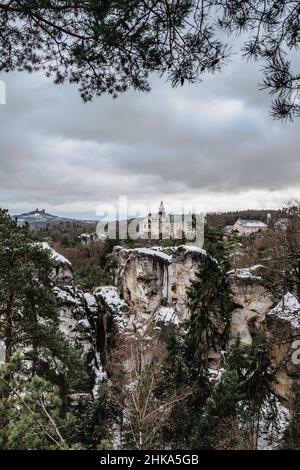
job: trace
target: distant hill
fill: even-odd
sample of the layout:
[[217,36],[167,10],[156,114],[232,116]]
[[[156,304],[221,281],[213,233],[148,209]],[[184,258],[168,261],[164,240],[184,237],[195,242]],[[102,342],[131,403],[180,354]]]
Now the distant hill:
[[[216,213],[208,213],[206,219],[208,224],[212,226],[217,226],[224,227],[235,223],[237,219],[242,218],[242,219],[259,220],[266,223],[269,215],[273,221],[285,216],[285,211],[281,210],[250,210],[233,211]],[[35,209],[37,210],[12,216],[17,221],[19,225],[23,225],[27,223],[33,228],[68,223],[68,222],[73,223],[96,224],[97,220],[87,220],[66,218],[50,214],[43,210]]]
[[[32,228],[40,226],[52,225],[69,222],[76,222],[75,219],[66,218],[54,215],[48,213],[44,210],[35,209],[37,210],[25,213],[23,213],[18,215],[14,215],[13,218],[17,221],[18,225],[29,224]],[[94,221],[83,221],[86,223],[94,223]]]

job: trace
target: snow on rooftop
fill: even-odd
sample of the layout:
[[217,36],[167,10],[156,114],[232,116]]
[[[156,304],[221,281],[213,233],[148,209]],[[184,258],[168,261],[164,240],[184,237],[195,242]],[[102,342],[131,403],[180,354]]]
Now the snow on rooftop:
[[296,328],[300,328],[300,304],[297,298],[292,294],[288,292],[279,303],[279,304],[268,313],[268,315],[275,315],[278,317],[291,323],[292,326]]
[[50,252],[50,255],[53,260],[60,263],[64,264],[68,264],[71,266],[72,266],[71,262],[66,258],[62,255],[57,252],[52,248],[50,246],[47,242],[43,242],[40,244],[42,247],[42,248]]
[[175,311],[172,307],[162,307],[164,306],[160,307],[155,316],[154,319],[156,322],[171,323],[177,326],[181,323]]
[[242,225],[246,227],[250,227],[265,228],[268,226],[265,223],[259,220],[251,220],[239,219],[238,222]]

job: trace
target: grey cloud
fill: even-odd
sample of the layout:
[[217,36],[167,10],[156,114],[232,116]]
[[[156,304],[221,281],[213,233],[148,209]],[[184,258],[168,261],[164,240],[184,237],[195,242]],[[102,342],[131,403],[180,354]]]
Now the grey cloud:
[[153,91],[146,95],[130,92],[113,101],[110,97],[102,97],[89,104],[83,104],[75,88],[68,85],[58,87],[39,75],[14,74],[3,77],[7,83],[8,105],[0,107],[0,187],[0,196],[3,203],[11,206],[48,205],[61,212],[75,208],[84,212],[88,205],[95,207],[97,202],[114,200],[119,194],[126,194],[140,200],[150,200],[159,195],[176,198],[179,193],[189,195],[224,192],[230,194],[252,190],[275,191],[299,186],[300,160],[298,156],[299,120],[292,124],[273,123],[268,111],[270,100],[266,93],[257,91],[258,67],[254,64],[241,64],[239,60],[228,65],[223,74],[207,77],[200,86],[189,86],[174,90],[157,78],[153,78]]

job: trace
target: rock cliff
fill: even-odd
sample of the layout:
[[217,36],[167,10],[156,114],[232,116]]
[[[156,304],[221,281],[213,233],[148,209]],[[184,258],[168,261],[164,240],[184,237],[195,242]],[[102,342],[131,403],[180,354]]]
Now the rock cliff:
[[187,319],[189,315],[187,304],[187,295],[188,289],[195,276],[202,258],[207,255],[204,250],[196,247],[178,246],[180,247],[163,249],[158,247],[150,249],[146,248],[140,249],[126,250],[118,247],[114,250],[118,258],[120,267],[117,274],[116,283],[124,300],[135,314],[139,320],[150,320],[157,316],[164,316],[165,311],[164,308],[172,309],[174,315],[179,321],[183,321]]
[[[111,336],[115,334],[133,335],[140,334],[151,338],[147,332],[148,327],[161,331],[161,327],[171,323],[178,326],[189,317],[188,300],[188,290],[204,257],[208,256],[204,250],[191,246],[181,246],[164,249],[160,248],[126,249],[115,247],[119,267],[116,272],[115,286],[98,287],[93,293],[85,293],[76,284],[71,263],[52,249],[49,245],[43,244],[44,249],[49,250],[54,264],[53,270],[49,275],[53,290],[58,300],[61,331],[82,353],[91,376],[91,391],[96,396],[100,382],[106,377],[105,369]],[[239,338],[242,346],[247,349],[262,335],[269,340],[272,350],[273,363],[276,370],[275,394],[286,409],[293,400],[300,384],[300,305],[296,297],[288,293],[278,302],[265,283],[266,268],[260,264],[249,268],[237,269],[228,272],[232,305],[228,346]],[[218,368],[221,374],[225,352],[221,350],[211,354],[212,372],[218,375]],[[0,350],[0,361],[4,344]]]
[[[51,274],[53,289],[58,299],[60,311],[61,329],[65,334],[85,355],[88,366],[94,374],[96,384],[103,371],[106,361],[107,343],[112,322],[120,331],[125,330],[136,331],[152,323],[159,324],[171,323],[178,325],[189,317],[187,297],[189,287],[196,274],[203,257],[208,255],[204,250],[194,247],[182,246],[163,249],[159,247],[154,248],[126,249],[116,246],[115,251],[119,264],[116,276],[116,286],[109,286],[96,289],[93,293],[85,293],[75,284],[71,263],[46,245],[44,249],[49,249],[56,266]],[[288,293],[278,305],[265,283],[265,268],[261,265],[229,271],[231,297],[233,308],[231,313],[229,343],[228,347],[239,337],[242,346],[246,348],[250,346],[263,334],[271,344],[276,376],[274,391],[278,397],[286,403],[292,401],[300,383],[300,371],[297,353],[300,344],[289,339],[300,337],[300,305],[295,297]],[[218,351],[210,357],[214,368],[222,367],[222,352]]]
[[300,385],[300,357],[299,350],[300,342],[296,340],[300,337],[300,305],[295,296],[290,293],[286,293],[282,300],[278,303],[265,283],[265,268],[261,265],[246,269],[235,270],[230,272],[232,299],[236,307],[231,313],[230,341],[234,342],[238,336],[243,346],[251,346],[259,336],[265,337],[270,345],[275,372],[274,393],[288,406],[294,399]]

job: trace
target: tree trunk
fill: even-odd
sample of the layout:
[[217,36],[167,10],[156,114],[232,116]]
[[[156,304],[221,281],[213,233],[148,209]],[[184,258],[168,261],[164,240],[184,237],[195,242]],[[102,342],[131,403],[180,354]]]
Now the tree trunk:
[[13,327],[12,314],[13,294],[11,294],[9,298],[9,299],[5,313],[5,327],[4,331],[5,336],[4,340],[5,344],[5,363],[9,363],[11,359],[12,355],[13,337]]

